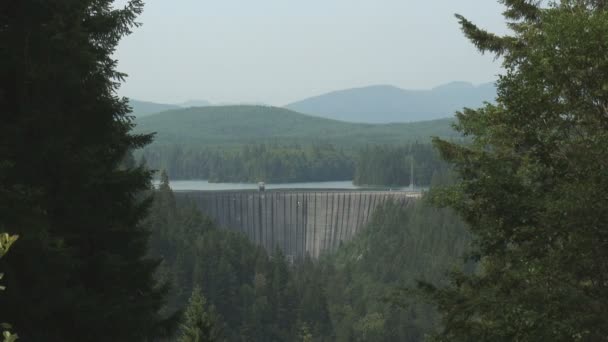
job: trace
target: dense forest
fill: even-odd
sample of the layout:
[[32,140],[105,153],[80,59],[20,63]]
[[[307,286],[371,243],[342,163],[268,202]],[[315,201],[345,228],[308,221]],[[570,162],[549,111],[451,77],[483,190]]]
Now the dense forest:
[[448,172],[448,164],[442,161],[434,147],[429,144],[416,144],[400,146],[369,146],[358,152],[353,183],[359,185],[405,186],[410,185],[413,170],[413,183],[417,186],[427,186],[431,184],[434,177],[436,178]]
[[448,167],[431,144],[413,143],[404,145],[374,145],[361,148],[345,150],[330,144],[317,144],[305,146],[294,145],[259,144],[211,149],[186,149],[180,146],[161,147],[157,146],[144,149],[140,156],[143,163],[156,170],[166,170],[172,179],[205,179],[211,182],[254,182],[263,181],[271,183],[353,180],[356,185],[383,186],[406,186],[410,184],[410,174],[412,163],[414,171],[414,183],[419,186],[430,186],[433,177],[447,172]]
[[150,148],[143,151],[141,158],[150,168],[167,170],[172,179],[205,179],[211,182],[254,182],[263,181],[275,183],[344,180],[351,180],[354,172],[354,163],[351,155],[332,145],[326,144],[313,145],[305,147],[298,145],[274,145],[257,144],[230,148],[212,149],[185,149],[180,146],[173,146],[166,148]]
[[415,301],[406,309],[389,301],[389,295],[407,285],[414,285],[416,280],[422,280],[438,285],[444,283],[446,272],[453,268],[463,269],[464,263],[460,257],[466,250],[469,242],[463,223],[450,210],[433,208],[423,201],[404,208],[391,201],[377,211],[370,223],[360,235],[340,248],[335,254],[325,255],[319,260],[306,258],[290,262],[278,248],[269,252],[250,243],[244,235],[217,227],[190,203],[176,203],[166,177],[155,195],[152,213],[147,223],[152,229],[151,254],[162,259],[159,278],[171,285],[169,301],[163,311],[169,317],[175,312],[188,306],[188,298],[199,289],[208,306],[209,318],[215,333],[230,341],[384,341],[419,341],[424,334],[432,330],[437,320],[437,315],[430,305]]

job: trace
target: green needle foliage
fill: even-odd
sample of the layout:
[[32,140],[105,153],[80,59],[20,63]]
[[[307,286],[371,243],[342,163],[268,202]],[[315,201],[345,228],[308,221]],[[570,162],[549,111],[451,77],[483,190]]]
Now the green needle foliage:
[[181,336],[177,342],[213,342],[221,340],[221,331],[217,317],[214,311],[213,307],[209,307],[205,298],[202,294],[200,287],[195,286],[193,290],[184,314],[183,322],[181,326]]
[[505,16],[513,32],[512,36],[498,36],[484,31],[458,15],[464,34],[483,52],[488,52],[502,58],[505,73],[499,78],[497,103],[477,110],[467,109],[458,114],[456,128],[466,136],[472,137],[472,143],[464,146],[440,140],[434,141],[443,157],[453,164],[460,175],[462,182],[444,192],[442,202],[459,212],[469,225],[475,239],[474,259],[480,268],[475,274],[453,273],[448,288],[438,288],[422,283],[421,288],[443,313],[443,329],[434,337],[439,341],[597,341],[608,340],[608,226],[608,59],[608,15],[606,0],[562,0],[543,7],[537,1],[503,0],[507,8]]
[[2,258],[8,251],[12,245],[19,237],[18,235],[10,235],[6,233],[0,233],[0,258]]
[[129,152],[148,143],[152,136],[129,134],[133,127],[126,100],[116,97],[116,89],[125,76],[116,70],[116,62],[112,57],[119,40],[130,32],[143,8],[141,0],[125,1],[122,8],[110,0],[50,0],[0,1],[0,106],[2,113],[0,124],[0,229],[14,226],[20,237],[19,247],[11,251],[12,257],[0,260],[0,268],[9,274],[6,291],[0,298],[0,320],[10,320],[26,341],[142,341],[154,334],[163,297],[163,290],[156,287],[153,277],[158,262],[145,258],[148,232],[139,224],[146,214],[147,202],[139,199],[141,192],[149,187],[151,174],[143,168],[124,166],[123,161]]

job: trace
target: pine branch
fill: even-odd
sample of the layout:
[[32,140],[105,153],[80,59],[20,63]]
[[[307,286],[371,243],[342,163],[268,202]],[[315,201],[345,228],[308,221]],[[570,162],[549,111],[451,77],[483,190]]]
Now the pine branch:
[[506,18],[514,20],[518,20],[535,21],[539,19],[540,13],[540,1],[534,0],[535,1],[523,0],[503,0],[501,1],[508,9],[503,13]]
[[455,15],[459,22],[462,30],[467,38],[472,41],[475,46],[483,53],[489,51],[493,53],[498,57],[504,54],[510,45],[508,38],[495,35],[479,28],[460,14]]

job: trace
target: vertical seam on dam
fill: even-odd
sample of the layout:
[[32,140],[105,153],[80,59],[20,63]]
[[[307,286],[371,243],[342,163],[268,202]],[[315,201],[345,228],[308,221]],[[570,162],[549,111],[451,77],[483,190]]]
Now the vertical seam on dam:
[[317,241],[317,195],[318,194],[314,193],[314,197],[313,216],[313,239],[311,247],[312,251],[311,257],[316,257],[317,255],[317,247],[316,249]]

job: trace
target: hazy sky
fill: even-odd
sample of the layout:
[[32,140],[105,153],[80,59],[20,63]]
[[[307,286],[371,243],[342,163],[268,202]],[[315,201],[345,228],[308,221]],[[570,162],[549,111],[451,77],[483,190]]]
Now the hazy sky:
[[459,12],[483,27],[495,32],[505,33],[505,26],[501,14],[503,6],[491,0],[189,0],[147,0],[144,14],[139,19],[144,25],[122,41],[116,54],[119,61],[119,70],[128,73],[129,77],[119,93],[137,99],[169,103],[175,103],[193,99],[202,99],[217,103],[234,102],[257,102],[280,105],[333,90],[377,84],[389,84],[410,89],[424,89],[455,80],[477,83],[493,81],[500,70],[499,62],[490,55],[480,55],[472,44],[464,38],[453,15]]

